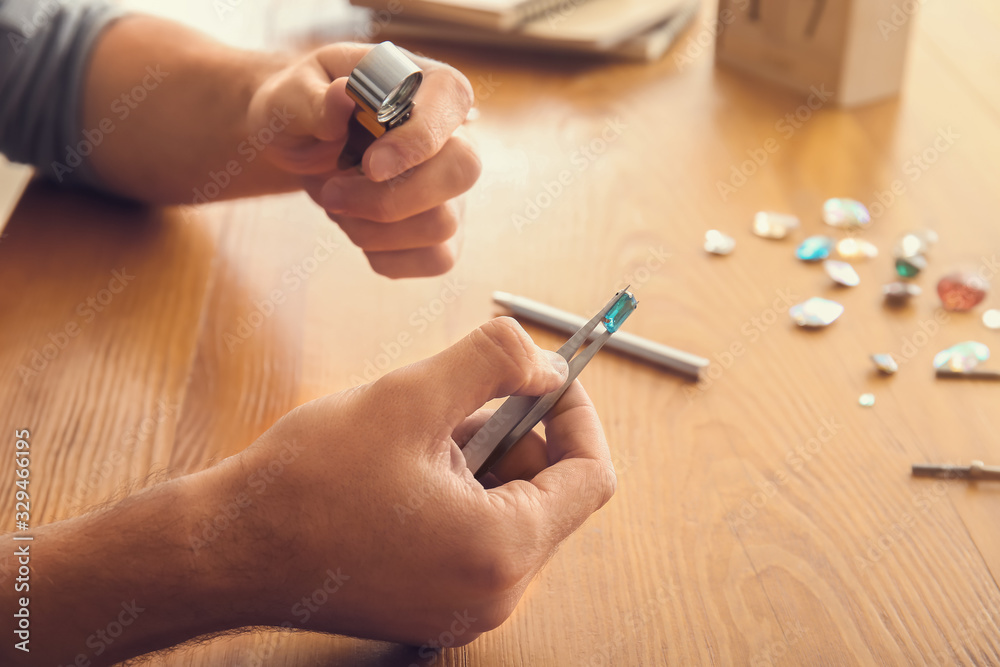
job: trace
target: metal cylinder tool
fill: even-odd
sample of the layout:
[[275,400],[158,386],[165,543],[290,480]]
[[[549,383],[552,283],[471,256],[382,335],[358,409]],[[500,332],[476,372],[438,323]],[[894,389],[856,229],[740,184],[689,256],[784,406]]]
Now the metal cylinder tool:
[[380,136],[408,120],[413,108],[413,99],[423,80],[422,70],[399,48],[387,41],[376,46],[361,59],[349,77],[346,92],[357,103],[348,125],[348,139],[338,160],[338,169],[344,170],[359,166],[365,151]]

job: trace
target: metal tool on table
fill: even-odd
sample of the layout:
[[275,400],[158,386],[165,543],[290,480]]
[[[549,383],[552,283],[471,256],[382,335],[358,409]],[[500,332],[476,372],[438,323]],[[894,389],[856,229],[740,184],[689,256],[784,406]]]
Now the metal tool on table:
[[[565,383],[558,389],[542,396],[510,396],[494,414],[469,441],[463,450],[467,465],[477,479],[486,474],[510,449],[515,443],[532,429],[558,401],[587,364],[608,340],[637,306],[635,298],[626,288],[617,293],[598,313],[581,327],[556,352],[569,363],[569,374]],[[604,330],[583,348],[599,324],[603,324]]]
[[969,466],[929,464],[912,464],[912,476],[944,478],[954,478],[974,480],[993,480],[1000,481],[1000,466],[987,466],[981,461],[972,461]]
[[359,165],[365,151],[378,137],[409,120],[413,107],[413,99],[422,82],[423,77],[422,70],[401,50],[390,42],[383,42],[372,49],[360,60],[348,79],[346,93],[358,104],[348,124],[348,139],[338,160],[338,169],[345,170]]

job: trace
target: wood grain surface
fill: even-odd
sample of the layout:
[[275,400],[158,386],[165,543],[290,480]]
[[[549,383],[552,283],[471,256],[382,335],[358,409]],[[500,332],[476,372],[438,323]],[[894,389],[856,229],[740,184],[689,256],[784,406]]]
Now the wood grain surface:
[[[11,448],[14,428],[32,429],[34,521],[56,521],[162,477],[193,472],[241,449],[293,406],[436,353],[496,313],[490,292],[503,289],[586,315],[618,288],[630,282],[641,304],[627,330],[712,359],[699,385],[604,351],[581,376],[603,419],[621,480],[616,497],[561,546],[507,624],[467,646],[433,655],[387,643],[266,630],[225,637],[143,660],[146,665],[730,665],[1000,664],[1000,484],[910,478],[911,462],[1000,462],[1000,383],[935,380],[930,360],[937,351],[964,340],[980,340],[1000,352],[1000,334],[981,325],[983,307],[1000,307],[1000,92],[1000,9],[990,0],[925,3],[916,19],[902,97],[856,110],[800,108],[802,98],[712,64],[712,2],[668,57],[655,65],[618,64],[408,45],[460,67],[476,87],[481,118],[467,126],[485,161],[482,179],[468,197],[460,263],[447,277],[393,282],[373,275],[359,250],[302,194],[157,211],[34,183],[15,211],[0,244],[0,421]],[[821,202],[836,195],[875,204],[876,221],[862,236],[880,247],[879,258],[855,264],[863,283],[854,289],[834,289],[820,268],[794,259],[795,243],[807,234],[835,232],[820,222]],[[924,227],[941,236],[918,283],[925,293],[905,309],[883,308],[879,286],[892,279],[891,246],[906,232]],[[937,278],[959,266],[992,276],[995,290],[972,314],[944,313],[933,291]],[[814,295],[835,298],[847,311],[828,329],[808,333],[792,325],[787,305]],[[755,210],[797,213],[804,227],[784,242],[759,239],[749,232]],[[705,230],[716,228],[737,238],[730,257],[708,256],[701,247]],[[868,354],[895,354],[902,368],[893,378],[875,375]],[[770,140],[778,147],[741,182],[730,178]],[[13,493],[1,493],[0,526],[13,529]],[[0,487],[13,488],[13,456],[0,456]],[[538,343],[555,349],[561,337],[526,324]],[[10,585],[12,558],[0,555],[0,585]],[[809,116],[795,127],[781,122],[795,112]],[[875,393],[873,408],[857,405],[863,392]]]

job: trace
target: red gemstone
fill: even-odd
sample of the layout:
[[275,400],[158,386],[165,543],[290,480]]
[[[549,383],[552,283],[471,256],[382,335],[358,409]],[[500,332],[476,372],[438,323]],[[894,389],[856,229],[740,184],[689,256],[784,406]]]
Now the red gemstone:
[[937,286],[937,291],[944,307],[946,310],[963,312],[971,309],[981,302],[985,298],[988,286],[986,282],[975,274],[966,272],[956,272],[947,275],[940,280]]

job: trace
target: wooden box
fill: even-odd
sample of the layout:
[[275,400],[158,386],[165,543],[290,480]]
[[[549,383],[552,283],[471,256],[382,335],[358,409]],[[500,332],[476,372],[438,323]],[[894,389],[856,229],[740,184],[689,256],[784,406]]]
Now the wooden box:
[[832,103],[844,106],[860,105],[897,94],[901,86],[909,33],[921,0],[719,0],[716,48],[716,61],[806,93],[824,90],[832,92]]

